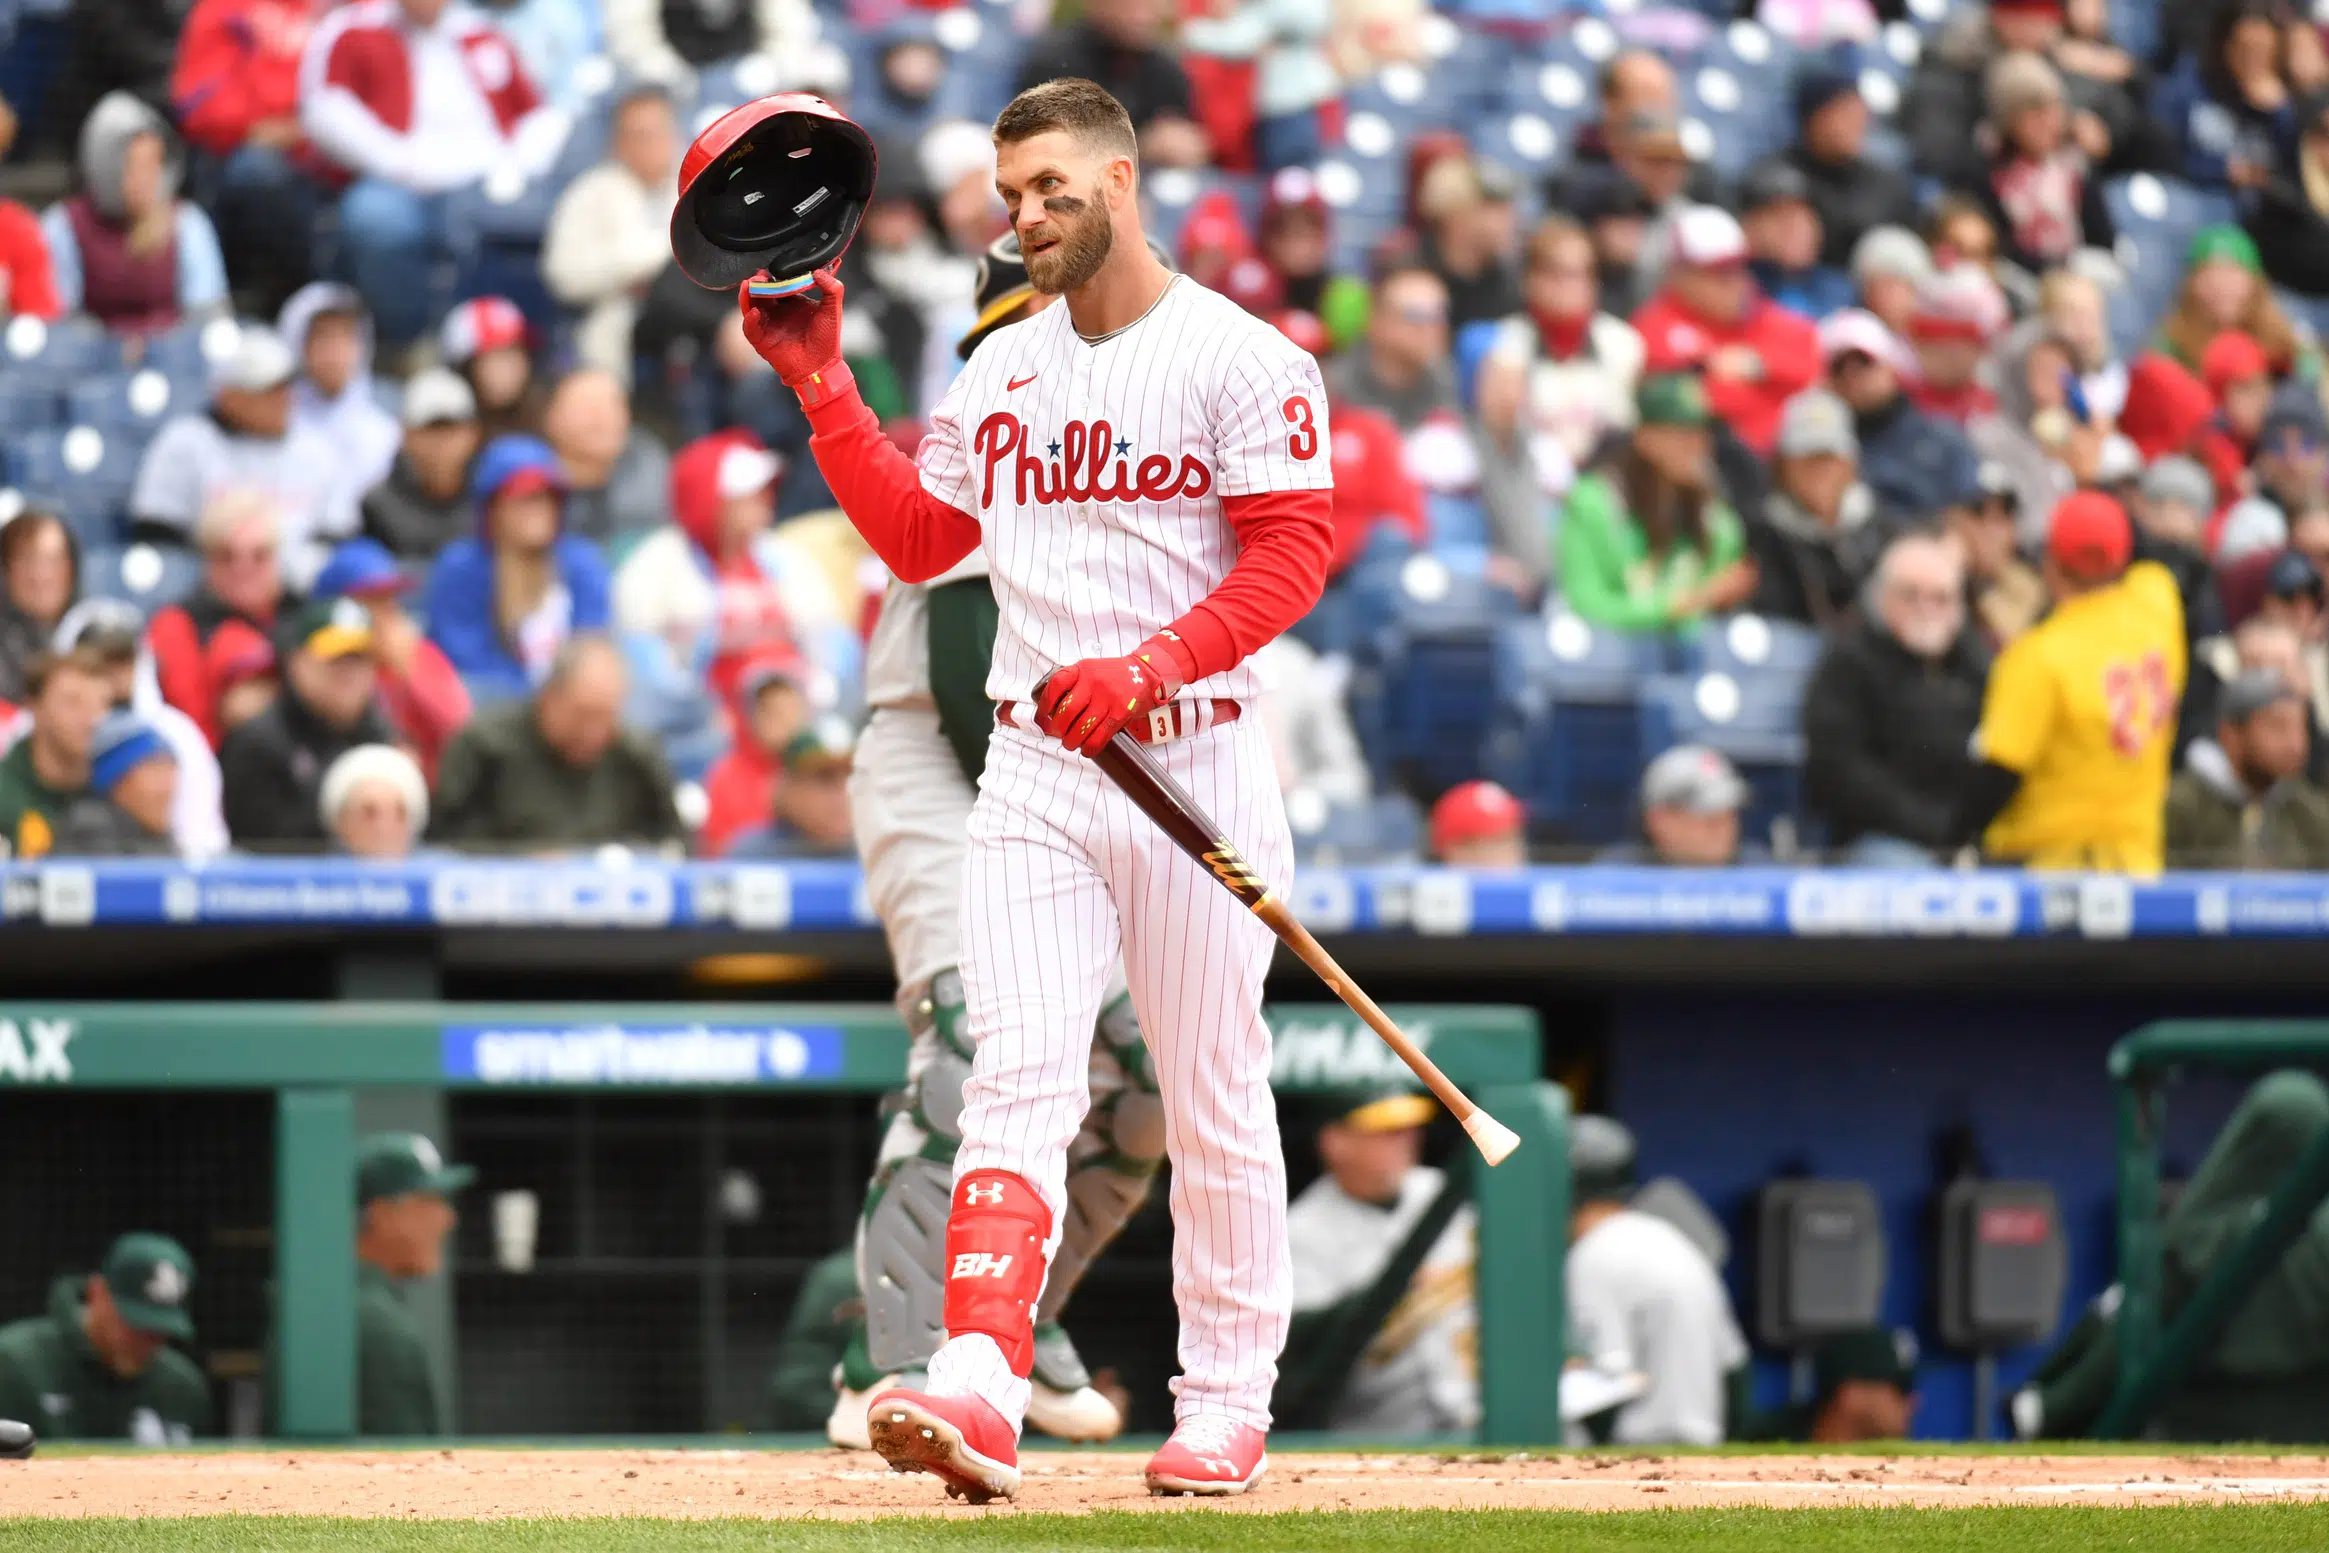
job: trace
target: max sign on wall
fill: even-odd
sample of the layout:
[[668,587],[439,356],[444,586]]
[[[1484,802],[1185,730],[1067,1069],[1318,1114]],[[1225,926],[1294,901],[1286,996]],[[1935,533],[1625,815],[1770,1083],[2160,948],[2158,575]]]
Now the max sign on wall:
[[71,1083],[73,1070],[68,1048],[77,1030],[77,1022],[67,1019],[33,1019],[26,1020],[0,1019],[0,1082],[27,1083],[49,1082]]

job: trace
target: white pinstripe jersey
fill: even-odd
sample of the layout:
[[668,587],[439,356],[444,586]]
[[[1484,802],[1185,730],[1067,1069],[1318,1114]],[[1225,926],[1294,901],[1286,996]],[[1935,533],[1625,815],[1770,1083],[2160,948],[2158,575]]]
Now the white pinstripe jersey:
[[[1095,347],[1080,340],[1065,305],[1054,306],[983,341],[936,409],[918,459],[926,491],[980,521],[1001,615],[987,694],[995,700],[1023,700],[1049,669],[1085,658],[1124,655],[1206,597],[1226,576],[1240,549],[1222,508],[1223,497],[1333,486],[1325,394],[1316,361],[1268,324],[1184,276],[1175,277],[1155,307],[1136,324]],[[1263,688],[1250,665],[1243,664],[1191,687],[1201,696],[1253,697]]]

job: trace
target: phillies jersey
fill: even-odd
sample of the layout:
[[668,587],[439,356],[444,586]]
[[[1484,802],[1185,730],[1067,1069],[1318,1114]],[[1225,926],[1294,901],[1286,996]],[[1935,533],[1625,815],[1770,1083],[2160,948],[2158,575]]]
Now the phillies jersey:
[[[1078,337],[1067,306],[1053,306],[982,341],[933,414],[917,460],[925,491],[978,520],[1001,615],[987,695],[998,701],[1024,701],[1045,673],[1083,658],[1124,656],[1200,602],[1226,577],[1240,550],[1222,500],[1261,492],[1332,489],[1326,398],[1316,361],[1268,324],[1186,277],[1175,275],[1148,314],[1095,346]],[[1253,697],[1263,689],[1250,661],[1189,687],[1199,696]]]

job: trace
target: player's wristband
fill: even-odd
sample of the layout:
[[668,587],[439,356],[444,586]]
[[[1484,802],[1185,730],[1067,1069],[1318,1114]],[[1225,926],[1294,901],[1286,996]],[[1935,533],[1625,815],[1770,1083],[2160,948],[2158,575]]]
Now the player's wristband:
[[1134,655],[1157,674],[1163,686],[1160,702],[1178,694],[1188,682],[1194,663],[1194,656],[1174,631],[1166,629],[1157,632],[1135,649]]
[[825,366],[788,385],[794,389],[804,411],[815,409],[856,392],[854,377],[844,360],[837,358]]

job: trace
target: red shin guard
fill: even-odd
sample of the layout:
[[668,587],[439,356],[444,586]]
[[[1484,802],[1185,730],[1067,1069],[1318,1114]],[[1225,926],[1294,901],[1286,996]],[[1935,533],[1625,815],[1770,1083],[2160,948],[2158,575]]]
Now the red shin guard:
[[1044,1247],[1051,1229],[1051,1211],[1025,1180],[1002,1170],[970,1172],[956,1186],[946,1232],[944,1322],[951,1338],[979,1332],[993,1339],[1015,1375],[1026,1379],[1032,1369],[1034,1313],[1045,1279]]

